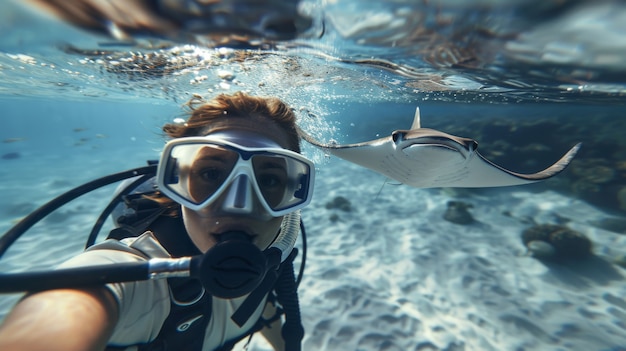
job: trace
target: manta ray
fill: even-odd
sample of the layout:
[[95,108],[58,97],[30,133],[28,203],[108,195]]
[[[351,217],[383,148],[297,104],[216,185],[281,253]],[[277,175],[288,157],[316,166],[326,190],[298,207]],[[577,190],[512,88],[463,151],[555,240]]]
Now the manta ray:
[[483,157],[477,150],[478,142],[472,139],[454,136],[434,129],[422,128],[420,124],[420,111],[417,107],[411,130],[397,130],[392,132],[390,136],[370,141],[343,145],[323,144],[301,129],[297,130],[304,140],[326,152],[384,175],[389,178],[410,186],[420,188],[447,187],[465,187],[469,188],[496,187],[528,184],[547,179],[560,173],[570,162],[580,148],[581,142],[575,145],[553,165],[539,172],[531,174],[521,174],[502,168]]

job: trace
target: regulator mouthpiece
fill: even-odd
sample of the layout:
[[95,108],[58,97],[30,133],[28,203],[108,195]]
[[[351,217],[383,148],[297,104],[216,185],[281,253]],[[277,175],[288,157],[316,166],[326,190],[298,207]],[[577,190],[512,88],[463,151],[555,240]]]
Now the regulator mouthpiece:
[[234,231],[222,234],[221,241],[204,254],[199,265],[201,283],[210,294],[217,297],[229,299],[243,296],[254,290],[262,281],[268,269],[268,261],[265,254],[253,244],[246,233]]

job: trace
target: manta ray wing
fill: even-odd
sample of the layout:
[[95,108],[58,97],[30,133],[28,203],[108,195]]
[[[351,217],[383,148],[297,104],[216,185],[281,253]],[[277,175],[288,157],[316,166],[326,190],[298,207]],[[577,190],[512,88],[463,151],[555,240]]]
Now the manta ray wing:
[[359,165],[385,174],[377,165],[392,157],[393,149],[393,142],[391,137],[383,138],[361,143],[340,145],[324,144],[316,140],[311,136],[299,128],[298,133],[304,140],[328,153]]
[[582,145],[578,143],[556,162],[549,167],[539,172],[531,174],[522,174],[510,171],[495,164],[485,158],[476,151],[474,157],[468,161],[467,168],[469,170],[466,177],[456,183],[458,187],[490,187],[519,185],[532,183],[550,178],[556,175],[565,169],[565,168],[571,161]]

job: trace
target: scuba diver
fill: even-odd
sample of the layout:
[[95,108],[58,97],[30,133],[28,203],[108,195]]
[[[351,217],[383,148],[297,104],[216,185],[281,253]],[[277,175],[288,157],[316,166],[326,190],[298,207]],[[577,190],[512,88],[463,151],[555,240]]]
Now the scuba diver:
[[297,251],[294,247],[300,225],[299,211],[311,201],[314,178],[314,164],[300,154],[300,144],[293,111],[279,99],[255,97],[239,92],[232,95],[222,94],[207,102],[190,101],[190,115],[185,124],[166,124],[162,129],[171,139],[164,147],[155,175],[139,185],[135,183],[124,198],[125,206],[118,206],[117,227],[111,231],[108,238],[62,264],[60,268],[85,267],[202,255],[207,273],[200,279],[185,277],[111,283],[105,285],[32,291],[16,304],[0,328],[0,350],[64,350],[230,350],[238,342],[259,330],[275,350],[299,350],[304,332],[300,319],[293,264]]

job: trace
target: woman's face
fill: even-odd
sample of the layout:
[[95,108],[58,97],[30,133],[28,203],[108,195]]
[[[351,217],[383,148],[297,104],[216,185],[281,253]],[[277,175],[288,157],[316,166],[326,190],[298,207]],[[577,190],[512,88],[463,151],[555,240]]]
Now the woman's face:
[[[235,231],[244,232],[251,237],[252,243],[262,250],[266,249],[274,239],[279,231],[283,217],[272,217],[263,207],[254,191],[248,191],[251,195],[244,211],[234,210],[226,204],[229,200],[227,196],[235,194],[238,190],[233,188],[226,191],[212,203],[203,209],[195,211],[182,206],[183,219],[186,229],[192,241],[201,252],[205,252],[220,241],[220,237],[223,233]],[[232,117],[216,121],[207,129],[205,135],[229,131],[244,132],[251,140],[256,138],[260,141],[273,143],[277,147],[288,148],[288,134],[268,118],[246,118]],[[220,158],[220,162],[234,162],[236,161]],[[203,155],[199,152],[198,158],[202,161]]]

